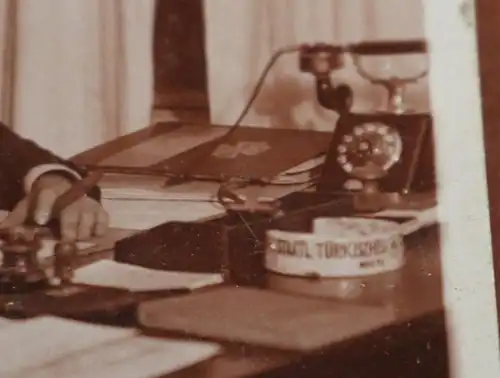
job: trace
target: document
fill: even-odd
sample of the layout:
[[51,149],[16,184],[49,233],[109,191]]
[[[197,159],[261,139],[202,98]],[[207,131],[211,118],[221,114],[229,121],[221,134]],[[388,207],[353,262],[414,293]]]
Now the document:
[[[101,182],[102,194],[103,198],[109,200],[139,200],[162,201],[215,201],[217,193],[220,187],[220,183],[205,181],[192,181],[177,185],[168,186],[164,186],[165,178],[148,176],[112,174],[114,175],[109,175]],[[283,175],[276,179],[275,184],[263,186],[256,185],[252,185],[241,188],[235,190],[236,193],[245,195],[248,192],[252,193],[257,192],[267,199],[275,199],[296,191],[302,190],[310,184],[309,176],[305,176],[300,173]]]
[[196,221],[224,214],[225,211],[222,206],[212,202],[176,201],[131,200],[111,200],[103,199],[102,204],[110,216],[110,227],[131,230],[146,230],[166,222],[173,221]]
[[[221,350],[218,344],[168,339],[150,338],[138,333],[133,329],[97,325],[48,316],[17,322],[3,328],[0,337],[0,352],[2,356],[0,367],[0,377],[5,378],[51,378],[55,377],[76,378],[89,378],[93,377],[108,378],[151,378],[176,371],[216,356]],[[51,340],[48,348],[47,340]]]
[[203,287],[223,283],[222,274],[177,272],[150,269],[124,263],[121,263],[110,260],[102,260],[78,269],[75,273],[74,282],[78,283],[108,287],[128,289],[135,292],[177,289],[189,289],[193,290]]
[[16,321],[0,317],[0,329],[2,329],[2,328],[13,324]]
[[[110,227],[115,228],[134,230],[145,230],[170,221],[198,221],[223,215],[226,211],[216,200],[219,183],[211,182],[191,182],[163,188],[163,179],[121,175],[124,179],[115,178],[112,184],[104,182],[102,186],[103,196],[102,204],[110,216]],[[236,193],[244,198],[253,197],[265,201],[275,200],[291,193],[305,189],[310,183],[275,185],[260,186],[254,185],[235,190]]]

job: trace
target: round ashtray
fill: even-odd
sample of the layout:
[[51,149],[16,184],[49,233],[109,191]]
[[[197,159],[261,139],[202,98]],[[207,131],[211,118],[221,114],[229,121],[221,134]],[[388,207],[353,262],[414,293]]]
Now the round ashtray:
[[265,287],[272,290],[297,295],[301,295],[319,298],[333,299],[347,301],[353,301],[377,305],[392,301],[396,295],[397,289],[401,287],[401,271],[393,271],[388,273],[364,277],[328,278],[315,278],[292,276],[269,272],[266,276]]
[[280,274],[314,278],[330,278],[363,277],[390,272],[400,269],[405,263],[403,237],[398,223],[385,220],[365,218],[347,217],[321,218],[315,219],[312,233],[271,230],[267,231],[265,258],[265,266],[267,270]]

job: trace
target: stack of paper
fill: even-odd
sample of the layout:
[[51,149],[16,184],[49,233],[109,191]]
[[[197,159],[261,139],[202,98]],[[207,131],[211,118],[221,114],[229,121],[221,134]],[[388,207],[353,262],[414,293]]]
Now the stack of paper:
[[139,175],[115,174],[107,173],[101,181],[100,185],[102,192],[102,197],[108,199],[158,199],[173,198],[173,196],[169,196],[169,194],[175,195],[180,193],[170,191],[169,188],[165,188],[166,179],[163,177],[144,175]]
[[[223,215],[225,210],[217,201],[217,193],[221,185],[216,182],[208,182],[194,181],[176,185],[165,186],[166,178],[154,176],[118,174],[106,174],[100,185],[102,189],[103,205],[110,215],[110,226],[116,228],[139,230],[145,230],[169,221],[198,221]],[[235,190],[236,194],[243,197],[253,197],[259,200],[268,201],[277,199],[310,186],[313,178],[313,170],[323,163],[324,155],[305,162],[284,172],[273,180],[271,185],[263,186],[249,186]]]
[[[192,181],[177,185],[165,186],[165,179],[160,177],[117,174],[107,174],[101,184],[103,198],[109,200],[131,200],[170,201],[215,201],[217,192],[221,183],[205,181]],[[295,191],[303,189],[311,184],[310,171],[295,171],[281,175],[271,182],[273,183],[265,186],[251,185],[235,190],[239,195],[244,195],[250,192],[260,191],[265,199],[273,199],[281,197]]]
[[102,260],[79,269],[75,273],[74,282],[78,283],[108,287],[125,289],[136,292],[147,291],[185,289],[194,290],[203,287],[218,284],[223,282],[222,274],[177,272],[149,269],[138,266],[117,262],[110,260]]
[[196,221],[224,214],[224,208],[213,202],[177,201],[132,200],[118,200],[102,199],[103,206],[110,215],[110,227],[133,230],[146,230],[163,223],[170,221]]
[[211,343],[149,338],[138,334],[135,330],[96,325],[52,317],[41,317],[25,321],[14,323],[2,328],[0,336],[0,353],[2,360],[0,367],[0,377],[5,378],[51,378],[55,377],[76,378],[89,378],[97,376],[103,378],[151,378],[174,372],[213,357],[221,351],[218,345]]
[[311,183],[315,180],[318,173],[318,168],[323,165],[325,159],[325,155],[322,155],[315,158],[311,159],[288,170],[279,175],[271,181],[275,184],[285,185],[286,184],[291,185],[303,183]]
[[[188,182],[183,184],[165,187],[163,179],[155,177],[123,175],[109,175],[102,183],[103,199],[103,205],[110,215],[110,227],[137,230],[145,230],[169,221],[197,221],[225,214],[225,209],[216,200],[220,184],[215,182]],[[308,187],[309,183],[299,183],[299,184],[256,186],[258,185],[248,186],[234,191],[242,197],[253,197],[265,201],[277,199]]]

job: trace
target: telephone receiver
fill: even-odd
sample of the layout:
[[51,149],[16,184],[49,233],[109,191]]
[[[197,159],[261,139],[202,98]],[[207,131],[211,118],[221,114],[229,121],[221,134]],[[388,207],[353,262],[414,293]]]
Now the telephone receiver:
[[309,45],[304,45],[300,51],[299,60],[299,68],[301,72],[305,72],[311,74],[315,77],[316,97],[320,105],[327,109],[340,113],[348,112],[351,108],[353,103],[353,91],[348,85],[342,84],[337,85],[331,80],[330,75],[333,71],[343,68],[343,57],[346,47],[319,43],[311,46]]
[[[332,50],[327,54],[323,54],[323,58],[328,57],[331,64],[313,64],[322,61],[309,55],[310,64],[303,71],[310,72],[315,76],[316,94],[319,105],[337,112],[339,116],[335,127],[317,188],[319,192],[335,192],[358,193],[369,187],[383,193],[406,196],[416,193],[432,192],[436,189],[432,115],[427,112],[417,112],[397,107],[403,105],[404,85],[416,82],[427,74],[426,70],[408,78],[377,78],[370,74],[363,65],[364,60],[372,57],[388,55],[395,56],[405,54],[425,54],[427,50],[426,40],[410,40],[408,41],[370,41],[353,44]],[[331,72],[342,67],[340,58],[340,54],[350,54],[360,75],[372,84],[384,86],[388,91],[389,96],[387,109],[379,110],[375,109],[361,112],[352,110],[353,93],[348,84],[334,84],[329,76]],[[322,72],[314,67],[327,67]],[[332,57],[336,53],[336,60]]]

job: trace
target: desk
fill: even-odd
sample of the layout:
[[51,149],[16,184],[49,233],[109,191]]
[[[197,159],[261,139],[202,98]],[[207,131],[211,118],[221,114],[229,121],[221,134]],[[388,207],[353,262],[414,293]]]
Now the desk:
[[[309,378],[322,376],[335,377],[396,377],[419,376],[445,378],[447,369],[446,346],[444,319],[440,310],[442,306],[438,231],[437,227],[430,227],[406,238],[407,256],[407,263],[401,271],[395,274],[375,277],[366,288],[366,292],[352,302],[362,306],[390,306],[395,314],[394,325],[344,343],[333,345],[322,355],[305,356],[300,354],[247,346],[226,344],[224,353],[215,359],[174,374],[170,374],[165,378],[226,378],[238,376]],[[112,257],[112,249],[89,255],[85,263],[100,259]],[[112,230],[107,240],[115,239],[127,235],[130,231]],[[300,283],[294,282],[300,289]],[[314,296],[314,289],[309,291]],[[369,287],[377,289],[368,291]]]
[[[389,306],[395,313],[394,325],[338,345],[333,345],[322,355],[308,356],[275,350],[266,350],[254,347],[228,344],[223,354],[215,359],[174,374],[167,375],[171,378],[197,377],[202,378],[226,378],[240,376],[281,377],[293,378],[340,377],[352,378],[357,377],[437,377],[444,378],[447,374],[446,341],[442,311],[441,284],[439,249],[439,233],[437,227],[431,227],[422,230],[406,238],[407,265],[399,272],[394,274],[375,277],[355,301],[362,306]],[[110,155],[110,151],[118,151],[133,144],[135,139],[157,133],[154,128],[122,138],[117,142],[95,148],[86,154],[80,154],[75,160],[79,163],[95,163]],[[130,231],[112,230],[106,241],[109,247],[84,259],[85,263],[112,256],[112,241],[127,235]],[[304,287],[299,279],[289,279],[285,284],[300,287]],[[270,276],[268,281],[275,284],[277,276]],[[387,284],[388,280],[393,284]]]

